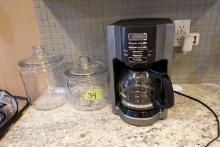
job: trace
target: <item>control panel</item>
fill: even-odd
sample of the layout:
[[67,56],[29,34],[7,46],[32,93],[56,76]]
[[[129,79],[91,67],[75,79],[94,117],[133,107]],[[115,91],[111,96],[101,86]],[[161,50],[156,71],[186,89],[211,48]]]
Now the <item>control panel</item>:
[[122,40],[124,40],[124,42],[122,44],[122,52],[123,60],[129,65],[133,65],[131,66],[138,65],[146,65],[154,61],[155,59],[155,39],[156,31],[154,31],[154,28],[146,28],[142,29],[138,28],[139,29],[131,28],[129,29],[124,30],[124,33],[122,33]]
[[129,33],[128,36],[128,56],[129,54],[128,58],[129,62],[134,63],[139,63],[139,62],[143,63],[147,63],[147,59],[149,59],[152,54],[152,51],[149,51],[148,47],[147,46],[147,33]]

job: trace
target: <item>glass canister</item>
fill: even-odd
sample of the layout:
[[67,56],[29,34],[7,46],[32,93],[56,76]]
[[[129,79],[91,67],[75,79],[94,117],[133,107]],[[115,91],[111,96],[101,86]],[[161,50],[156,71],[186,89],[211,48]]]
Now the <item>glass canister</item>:
[[67,77],[67,84],[72,98],[71,100],[77,110],[95,110],[100,108],[106,105],[106,100],[108,96],[108,72],[107,67],[103,62],[97,61],[91,61],[90,57],[86,56],[80,56],[79,59],[79,65],[73,68],[66,71],[65,73]]
[[41,47],[34,47],[33,50],[33,56],[30,57],[22,60],[17,64],[20,66],[20,71],[24,86],[28,97],[30,102],[33,107],[39,110],[46,110],[54,108],[60,106],[65,103],[68,95],[68,91],[66,85],[65,77],[64,72],[64,56],[62,55],[47,55],[43,46],[39,46]]

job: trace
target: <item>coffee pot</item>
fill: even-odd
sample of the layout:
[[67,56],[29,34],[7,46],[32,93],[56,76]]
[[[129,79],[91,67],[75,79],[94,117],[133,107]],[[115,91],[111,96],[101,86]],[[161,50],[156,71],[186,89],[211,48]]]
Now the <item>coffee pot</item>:
[[168,109],[174,105],[174,96],[171,82],[169,76],[172,63],[171,61],[173,50],[173,39],[175,31],[174,23],[168,18],[138,18],[134,19],[120,20],[108,26],[107,31],[107,36],[110,79],[110,95],[113,99],[113,112],[118,115],[126,122],[133,125],[143,126],[150,125],[161,119],[165,119],[167,117]]
[[162,109],[166,109],[173,105],[173,91],[171,82],[169,76],[165,73],[158,73],[152,70],[144,71],[136,71],[125,69],[121,75],[121,78],[119,84],[119,92],[121,99],[121,103],[126,107],[131,109],[142,110],[146,110],[151,109],[155,107]]

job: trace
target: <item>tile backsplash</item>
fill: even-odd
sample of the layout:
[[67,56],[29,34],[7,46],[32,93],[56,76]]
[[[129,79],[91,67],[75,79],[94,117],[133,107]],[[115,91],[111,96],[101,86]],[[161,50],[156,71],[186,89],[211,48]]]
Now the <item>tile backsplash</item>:
[[176,49],[173,50],[177,52],[174,55],[172,70],[172,80],[176,83],[187,83],[210,82],[220,82],[220,0],[33,0],[41,35],[42,44],[46,44],[48,52],[57,53],[63,53],[67,62],[77,63],[77,57],[81,55],[90,55],[92,58],[105,61],[106,57],[106,26],[120,19],[132,18],[155,17],[168,17],[172,19],[191,19],[191,32],[198,32],[201,34],[200,45],[193,47],[193,51],[185,55],[182,53],[178,53]]

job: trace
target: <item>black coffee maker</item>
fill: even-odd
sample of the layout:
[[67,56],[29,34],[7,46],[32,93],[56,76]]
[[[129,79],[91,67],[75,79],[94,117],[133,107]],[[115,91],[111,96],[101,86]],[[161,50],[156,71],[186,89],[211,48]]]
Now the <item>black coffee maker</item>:
[[145,18],[140,19],[119,20],[107,28],[109,64],[110,78],[110,93],[113,100],[113,111],[117,114],[126,122],[130,124],[143,126],[152,124],[159,119],[165,119],[167,116],[167,109],[174,105],[174,95],[171,81],[169,77],[171,63],[168,61],[172,56],[173,48],[174,26],[173,22],[169,19],[165,18]]

